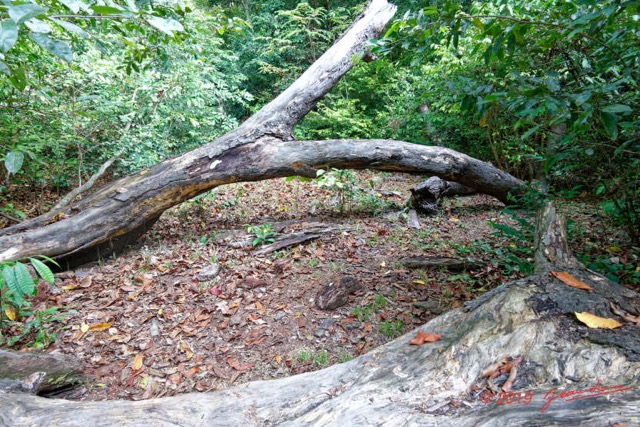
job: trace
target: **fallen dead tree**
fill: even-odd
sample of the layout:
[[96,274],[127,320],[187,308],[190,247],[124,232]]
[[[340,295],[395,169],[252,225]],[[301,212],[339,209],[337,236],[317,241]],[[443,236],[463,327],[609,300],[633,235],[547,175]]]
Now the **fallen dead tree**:
[[[354,360],[315,372],[278,380],[254,382],[214,393],[185,395],[145,401],[82,402],[46,399],[26,392],[38,392],[55,377],[52,369],[41,364],[10,378],[0,390],[0,425],[22,426],[135,425],[450,425],[460,426],[523,425],[573,425],[632,424],[640,411],[640,393],[636,384],[640,373],[640,337],[637,325],[631,324],[640,304],[639,295],[584,268],[570,255],[562,222],[550,205],[541,215],[538,227],[537,275],[501,286],[461,308],[453,310],[419,328],[424,333],[442,335],[436,342],[410,346],[415,331]],[[318,168],[373,168],[383,170],[433,174],[450,181],[456,181],[503,200],[522,182],[490,165],[451,150],[392,141],[290,141],[291,129],[351,66],[351,58],[383,27],[395,9],[383,0],[375,0],[345,35],[285,92],[234,131],[204,147],[119,180],[79,202],[0,232],[0,261],[41,254],[77,262],[111,254],[151,226],[165,209],[218,185],[293,175],[314,176]],[[577,321],[576,312],[616,319],[624,325],[616,329],[592,329]],[[549,273],[561,271],[590,285],[591,291],[571,288]],[[56,376],[58,386],[73,385],[77,378]]]
[[296,175],[316,178],[317,169],[335,168],[373,169],[435,175],[450,181],[455,181],[503,200],[523,182],[489,164],[446,148],[414,145],[406,142],[385,140],[292,141],[291,130],[353,65],[353,58],[367,49],[366,42],[378,35],[396,10],[385,0],[372,0],[366,10],[334,45],[313,64],[289,88],[234,130],[202,147],[120,179],[77,202],[0,231],[0,261],[21,259],[29,256],[44,255],[54,258],[65,268],[116,254],[151,227],[165,210],[199,194],[221,185],[237,182],[261,180]]
[[[627,321],[611,311],[635,313],[640,303],[640,295],[588,270],[574,259],[567,247],[564,226],[552,205],[548,205],[539,218],[536,256],[537,275],[505,284],[460,308],[436,318],[418,329],[423,332],[442,335],[438,341],[417,346],[408,344],[416,335],[415,331],[354,360],[318,371],[277,380],[253,382],[213,393],[187,395],[144,401],[81,402],[46,399],[28,394],[0,392],[0,424],[13,426],[78,425],[365,425],[523,426],[533,424],[570,426],[633,425],[640,410],[640,393],[637,379],[640,374],[640,333],[637,325]],[[592,329],[577,320],[575,312],[586,312],[620,321],[622,326],[615,329]],[[568,286],[549,273],[558,271],[566,273],[590,286],[590,291]],[[500,373],[509,357],[512,371]],[[508,373],[511,390],[504,389]]]

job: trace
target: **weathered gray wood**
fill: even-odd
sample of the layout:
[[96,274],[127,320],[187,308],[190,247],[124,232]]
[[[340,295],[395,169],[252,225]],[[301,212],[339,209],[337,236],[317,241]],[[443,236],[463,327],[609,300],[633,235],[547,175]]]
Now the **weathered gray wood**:
[[276,236],[274,242],[264,246],[254,252],[255,255],[262,256],[285,248],[307,242],[319,238],[324,234],[336,232],[342,229],[336,226],[316,226],[303,231],[285,234]]
[[424,181],[411,190],[411,196],[410,201],[413,207],[425,214],[432,214],[437,212],[440,202],[443,197],[447,197],[455,195],[463,195],[472,194],[478,191],[477,189],[467,186],[457,182],[445,180],[437,176],[433,176]]
[[0,350],[0,379],[16,382],[12,385],[6,382],[6,387],[14,387],[18,386],[24,388],[23,381],[34,373],[43,372],[47,374],[36,385],[31,392],[36,393],[49,392],[61,388],[84,382],[86,379],[83,374],[83,366],[81,362],[76,359],[60,354],[36,353],[21,353],[4,350]]
[[212,188],[233,182],[261,180],[294,175],[315,177],[317,169],[330,167],[359,169],[370,168],[382,170],[433,174],[448,180],[458,181],[504,200],[509,192],[515,190],[522,182],[488,164],[448,149],[415,145],[404,142],[382,140],[366,141],[343,140],[293,142],[290,135],[292,128],[338,81],[351,67],[353,55],[366,49],[366,42],[377,35],[395,11],[395,7],[382,0],[372,0],[367,9],[339,40],[284,92],[235,130],[198,149],[123,178],[99,190],[76,203],[0,231],[0,261],[22,258],[37,255],[47,255],[59,261],[64,268],[116,254],[151,227],[165,210]]

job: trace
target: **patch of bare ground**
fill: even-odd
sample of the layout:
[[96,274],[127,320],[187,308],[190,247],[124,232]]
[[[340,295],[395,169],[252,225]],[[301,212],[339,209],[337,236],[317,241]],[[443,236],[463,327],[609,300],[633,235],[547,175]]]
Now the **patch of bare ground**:
[[[48,350],[72,355],[85,361],[87,373],[96,380],[64,396],[83,400],[144,399],[197,391],[215,390],[250,381],[288,376],[350,360],[426,322],[431,318],[512,278],[528,275],[530,242],[498,234],[490,222],[519,229],[517,222],[503,212],[504,205],[485,195],[448,199],[438,215],[419,217],[420,229],[408,228],[406,202],[411,188],[421,181],[420,177],[366,171],[342,177],[346,187],[329,189],[310,182],[279,180],[225,186],[171,210],[127,253],[96,265],[60,274],[53,288],[42,288],[34,307],[54,306],[78,311],[55,325],[58,339]],[[278,236],[316,228],[332,228],[313,240],[259,256],[247,226],[268,224]],[[340,307],[325,311],[316,306],[316,295],[331,283],[337,284],[347,275],[359,284]],[[428,256],[451,257],[474,262],[475,268],[467,270],[408,268],[401,259]]]

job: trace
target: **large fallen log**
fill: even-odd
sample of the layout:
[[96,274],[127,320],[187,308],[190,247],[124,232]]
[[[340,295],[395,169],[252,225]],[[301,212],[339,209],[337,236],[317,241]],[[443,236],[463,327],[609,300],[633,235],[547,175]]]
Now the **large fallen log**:
[[[0,393],[0,424],[15,426],[125,425],[129,426],[206,425],[387,425],[496,426],[559,425],[568,426],[637,425],[640,408],[640,333],[637,325],[627,324],[617,329],[591,329],[576,320],[575,312],[589,312],[604,317],[621,319],[611,312],[611,304],[632,313],[640,304],[640,295],[584,268],[568,252],[561,220],[550,204],[540,218],[537,256],[539,274],[503,285],[462,307],[436,318],[419,328],[422,332],[442,334],[440,341],[417,346],[408,344],[416,333],[411,333],[351,361],[314,372],[276,380],[253,382],[213,393],[187,395],[144,401],[79,402],[47,399],[20,393]],[[503,391],[506,374],[490,379],[482,378],[486,368],[507,357],[521,358],[510,391]],[[557,270],[567,272],[591,286],[594,290],[586,291],[567,286],[548,273]]]
[[437,175],[451,181],[457,181],[503,200],[523,182],[489,164],[445,148],[420,146],[404,142],[383,140],[362,141],[346,140],[293,142],[291,135],[292,127],[310,111],[320,98],[326,94],[351,67],[356,54],[367,50],[366,42],[377,35],[395,12],[395,7],[384,0],[372,0],[366,10],[334,45],[303,73],[289,88],[234,130],[202,147],[120,179],[75,203],[0,231],[0,261],[21,259],[29,256],[44,255],[54,258],[65,268],[116,254],[151,227],[165,210],[217,186],[236,182],[261,180],[295,175],[316,177],[317,169],[335,168],[372,169]]

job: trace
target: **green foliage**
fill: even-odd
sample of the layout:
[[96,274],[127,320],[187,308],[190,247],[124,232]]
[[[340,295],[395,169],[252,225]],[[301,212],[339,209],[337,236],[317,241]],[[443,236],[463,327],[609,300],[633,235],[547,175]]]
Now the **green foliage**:
[[[162,51],[162,46],[172,40],[180,39],[180,34],[184,32],[184,28],[180,21],[188,10],[176,2],[170,1],[154,6],[149,2],[111,1],[108,6],[92,1],[85,2],[81,1],[49,0],[41,1],[42,5],[35,2],[23,2],[6,0],[0,11],[0,70],[6,77],[7,82],[19,92],[34,84],[30,76],[30,66],[36,63],[32,58],[41,56],[43,51],[68,63],[74,59],[73,44],[79,52],[87,43],[83,40],[98,37],[106,31],[120,34],[118,42],[126,49],[126,67],[129,72],[139,69],[143,60]],[[104,39],[96,42],[104,46]]]
[[64,187],[83,182],[104,162],[116,154],[120,155],[116,172],[125,173],[140,169],[204,144],[208,140],[237,126],[238,121],[235,115],[252,97],[239,88],[245,77],[237,72],[237,58],[223,47],[223,39],[209,36],[210,27],[221,24],[217,18],[193,12],[182,19],[190,37],[181,39],[181,45],[163,45],[164,57],[150,56],[141,61],[137,75],[130,75],[126,65],[128,50],[119,43],[123,35],[103,30],[99,45],[84,44],[83,51],[71,67],[61,67],[53,58],[45,56],[30,58],[32,72],[28,90],[19,93],[12,85],[0,83],[0,153],[4,153],[6,180],[8,184],[26,183]]
[[316,179],[316,183],[319,187],[328,189],[336,194],[338,201],[338,206],[341,213],[346,209],[350,207],[357,190],[355,186],[356,180],[354,172],[349,170],[332,169],[327,171],[320,169],[318,172],[318,178]]
[[359,307],[354,308],[352,311],[352,315],[356,316],[360,322],[364,322],[368,321],[373,314],[379,310],[386,306],[387,302],[386,298],[381,294],[377,294],[374,299],[372,303]]
[[[640,7],[635,1],[574,1],[537,0],[529,2],[501,1],[479,2],[436,2],[420,11],[408,13],[392,24],[383,39],[374,43],[376,53],[412,67],[441,71],[441,77],[433,76],[433,82],[447,88],[448,95],[432,95],[439,104],[468,118],[467,122],[485,135],[475,143],[471,142],[462,150],[479,158],[491,158],[495,165],[529,180],[547,175],[552,185],[549,191],[562,194],[565,189],[580,185],[587,191],[594,192],[604,183],[607,190],[599,193],[609,199],[605,206],[616,206],[615,211],[608,209],[618,221],[624,224],[632,240],[637,243],[639,225],[637,211],[640,200],[635,183],[640,182],[640,113],[637,18]],[[429,114],[438,113],[430,102]]]
[[384,321],[380,323],[379,328],[380,332],[384,335],[390,338],[393,338],[400,335],[404,329],[404,325],[403,321],[399,320],[393,321]]
[[[602,274],[612,281],[635,287],[636,290],[640,290],[640,268],[633,262],[622,262],[619,257],[609,255],[594,256],[586,255],[581,257],[581,261],[589,268]],[[640,259],[640,249],[632,247],[631,254],[636,260]]]
[[[520,273],[522,276],[532,274],[534,270],[533,250],[533,241],[534,227],[530,222],[506,209],[505,213],[511,214],[513,219],[518,223],[518,228],[489,221],[489,225],[497,230],[495,234],[503,238],[507,243],[505,247],[500,246],[496,247],[495,244],[477,240],[467,244],[454,246],[456,253],[471,260],[489,260],[492,264],[505,270],[506,274]],[[470,277],[459,277],[457,278],[469,281]]]
[[257,226],[257,225],[247,227],[247,232],[255,235],[255,239],[251,242],[253,247],[261,246],[267,244],[273,243],[275,240],[275,236],[276,234],[273,230],[270,224],[265,224]]
[[[56,340],[56,335],[48,330],[48,324],[62,319],[59,315],[58,309],[53,307],[40,311],[32,312],[30,298],[36,295],[37,290],[35,280],[26,265],[21,262],[11,261],[0,263],[0,269],[2,273],[0,277],[0,344],[4,344],[10,347],[17,343],[25,340],[29,346],[41,349],[47,347]],[[54,284],[54,275],[48,266],[38,259],[30,257],[28,260],[38,276],[50,284]],[[48,261],[56,263],[50,259],[44,258]]]

